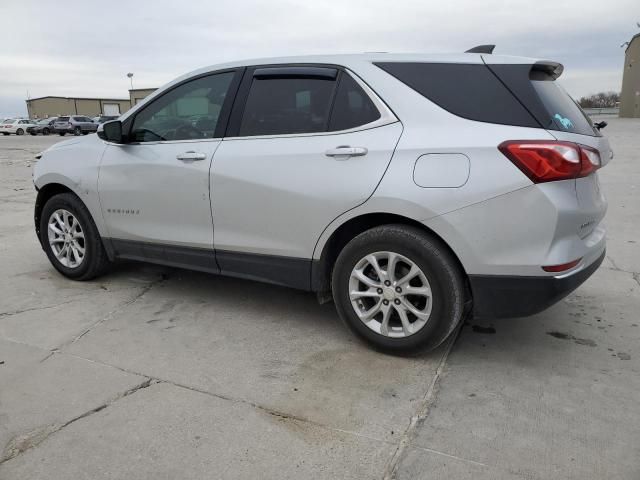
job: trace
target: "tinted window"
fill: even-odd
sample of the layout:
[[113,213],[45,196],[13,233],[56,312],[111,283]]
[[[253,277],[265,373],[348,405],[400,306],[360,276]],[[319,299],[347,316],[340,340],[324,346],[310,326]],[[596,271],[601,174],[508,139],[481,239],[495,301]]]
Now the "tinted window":
[[135,117],[130,134],[132,141],[138,142],[170,140],[183,140],[205,138],[213,138],[218,120],[230,84],[235,72],[229,72],[207,76],[193,80],[171,90],[148,105]]
[[520,103],[516,98],[484,64],[395,63],[385,62],[377,65],[422,95],[446,110],[461,117],[484,122],[531,127],[541,127],[535,119]]
[[554,77],[547,72],[544,65],[518,64],[490,64],[488,66],[525,106],[532,114],[543,128],[553,130],[565,131],[593,136],[598,134],[592,126],[591,122],[582,110],[564,90],[554,81]]
[[61,122],[67,122],[69,121],[69,117],[58,117],[56,121]]
[[4,124],[11,124],[16,120],[12,119],[7,119],[2,122]]
[[350,75],[343,73],[340,78],[334,106],[332,111],[329,131],[335,131],[344,130],[356,127],[370,123],[380,118],[380,113],[375,106],[369,97]]
[[546,110],[549,118],[547,128],[555,130],[564,131],[593,136],[596,133],[590,120],[576,102],[554,81],[549,78],[545,80],[532,80],[531,83]]
[[312,78],[254,78],[247,99],[238,135],[244,136],[286,134],[322,132],[327,130],[329,113],[335,84],[334,79]]

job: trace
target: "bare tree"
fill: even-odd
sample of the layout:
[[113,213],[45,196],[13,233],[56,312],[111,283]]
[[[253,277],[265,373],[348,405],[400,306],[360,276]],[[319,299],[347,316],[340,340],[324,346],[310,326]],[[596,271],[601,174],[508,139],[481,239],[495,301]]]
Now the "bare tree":
[[581,107],[586,108],[599,108],[614,107],[618,104],[620,97],[619,93],[611,91],[607,92],[601,92],[580,98],[579,103]]

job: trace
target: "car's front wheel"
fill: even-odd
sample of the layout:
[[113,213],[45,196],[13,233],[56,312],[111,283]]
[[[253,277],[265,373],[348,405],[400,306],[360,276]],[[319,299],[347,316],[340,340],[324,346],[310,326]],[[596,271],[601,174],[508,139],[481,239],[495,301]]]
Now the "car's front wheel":
[[66,132],[59,132],[60,137],[61,136],[65,136],[66,134]]
[[68,277],[77,280],[89,280],[103,273],[108,266],[109,262],[98,231],[88,210],[78,197],[70,193],[63,193],[51,197],[44,206],[40,218],[40,241],[51,263],[59,272]]
[[465,299],[464,280],[457,261],[441,242],[417,228],[401,225],[386,225],[363,232],[346,245],[338,257],[332,276],[333,297],[340,316],[354,333],[378,349],[391,353],[402,354],[433,350],[446,340],[463,318]]
[[74,135],[76,136],[80,136],[82,134],[82,130],[81,127],[75,127],[73,131]]
[[24,130],[21,128],[20,128],[16,130],[16,135],[24,135]]
[[44,128],[42,132],[43,135],[48,135],[50,134],[50,130],[48,128]]

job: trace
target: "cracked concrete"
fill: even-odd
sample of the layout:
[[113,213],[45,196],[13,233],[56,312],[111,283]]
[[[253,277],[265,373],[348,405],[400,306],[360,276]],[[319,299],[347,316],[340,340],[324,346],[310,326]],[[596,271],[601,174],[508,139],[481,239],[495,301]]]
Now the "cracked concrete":
[[63,279],[50,267],[33,234],[30,156],[59,139],[52,137],[0,137],[0,332],[0,479],[90,479],[311,478],[458,479],[639,478],[640,410],[638,403],[640,355],[636,354],[640,333],[639,197],[636,183],[640,170],[636,157],[640,122],[611,119],[608,129],[617,158],[601,172],[601,182],[610,202],[608,258],[595,276],[565,300],[548,311],[528,319],[510,319],[463,327],[457,338],[434,353],[416,358],[395,358],[374,352],[355,341],[339,322],[332,305],[318,305],[313,295],[258,283],[131,263],[121,264],[104,277],[84,284]]

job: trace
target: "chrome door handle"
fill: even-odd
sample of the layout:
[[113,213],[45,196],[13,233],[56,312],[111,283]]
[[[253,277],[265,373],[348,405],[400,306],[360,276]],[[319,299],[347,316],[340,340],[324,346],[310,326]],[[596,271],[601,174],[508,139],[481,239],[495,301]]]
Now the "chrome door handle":
[[325,153],[326,156],[333,157],[341,157],[362,156],[366,155],[368,152],[367,148],[361,147],[340,146],[335,148],[327,150]]
[[183,161],[196,161],[205,160],[206,158],[206,154],[198,152],[192,151],[187,151],[176,156],[177,159]]

